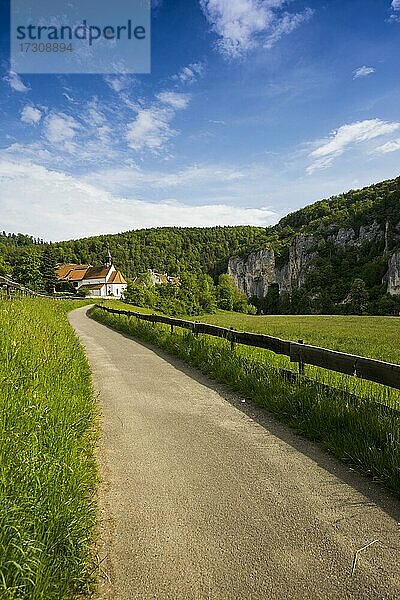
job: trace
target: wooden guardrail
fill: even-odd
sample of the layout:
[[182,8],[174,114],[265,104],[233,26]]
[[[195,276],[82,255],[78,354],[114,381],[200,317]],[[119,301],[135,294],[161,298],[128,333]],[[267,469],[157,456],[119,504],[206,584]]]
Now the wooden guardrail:
[[114,309],[96,304],[97,308],[112,314],[117,314],[136,318],[144,321],[169,325],[172,333],[175,326],[191,330],[195,335],[204,334],[226,339],[231,343],[232,348],[237,344],[266,349],[278,354],[288,356],[292,362],[298,363],[300,373],[304,373],[304,365],[308,364],[344,374],[350,375],[400,390],[400,365],[355,355],[335,351],[315,346],[305,344],[301,341],[294,342],[262,334],[238,331],[204,323],[190,321],[153,314],[149,315],[132,311]]

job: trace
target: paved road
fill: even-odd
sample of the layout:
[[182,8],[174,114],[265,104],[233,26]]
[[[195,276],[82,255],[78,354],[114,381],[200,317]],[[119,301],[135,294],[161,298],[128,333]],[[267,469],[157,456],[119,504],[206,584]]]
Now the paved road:
[[[93,371],[94,385],[101,399],[102,434],[99,452],[103,481],[100,492],[101,518],[100,559],[104,558],[101,598],[121,600],[236,600],[258,599],[329,600],[334,599],[387,600],[400,598],[399,549],[400,545],[400,504],[377,486],[349,470],[266,415],[177,361],[132,340],[89,319],[84,308],[70,314],[70,320],[85,346]],[[355,574],[351,576],[354,553],[373,540],[380,540],[360,553]]]

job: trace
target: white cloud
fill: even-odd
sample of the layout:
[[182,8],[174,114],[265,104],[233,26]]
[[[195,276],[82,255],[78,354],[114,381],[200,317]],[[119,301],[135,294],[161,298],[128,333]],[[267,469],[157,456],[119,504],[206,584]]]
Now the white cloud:
[[173,130],[170,124],[175,114],[172,110],[164,108],[153,107],[145,109],[138,109],[136,119],[129,123],[127,127],[126,137],[129,147],[135,150],[142,150],[146,149],[155,150],[159,149],[174,136],[177,132]]
[[55,164],[62,165],[63,162],[61,156],[53,152],[51,152],[39,142],[24,145],[19,143],[15,143],[3,150],[2,153],[6,160],[25,161],[30,161],[30,160],[54,166]]
[[68,102],[75,104],[76,104],[76,101],[72,98],[73,97],[66,92],[63,92],[63,96],[68,100]]
[[48,170],[44,167],[33,164],[0,160],[0,177],[2,181],[2,194],[0,203],[2,215],[2,226],[11,231],[25,231],[48,239],[57,240],[107,233],[114,233],[131,229],[162,226],[204,226],[250,224],[264,226],[277,221],[277,214],[266,208],[233,207],[222,203],[192,206],[172,200],[159,202],[147,202],[139,200],[116,197],[100,188],[86,183],[60,172]]
[[383,154],[385,154],[393,152],[400,150],[400,138],[397,139],[389,141],[382,145],[375,148],[374,153]]
[[170,106],[177,110],[186,109],[190,101],[190,97],[186,94],[168,91],[164,91],[157,95],[157,99],[161,102]]
[[329,138],[312,151],[309,157],[313,159],[313,163],[307,168],[307,172],[311,174],[317,170],[328,167],[336,158],[344,153],[346,149],[358,143],[367,141],[381,136],[388,135],[400,129],[400,122],[388,122],[377,119],[371,119],[343,125],[337,130],[332,132]]
[[159,150],[173,137],[177,135],[177,131],[172,128],[171,124],[175,116],[177,110],[182,110],[188,107],[190,99],[190,95],[174,92],[166,91],[158,94],[156,97],[160,104],[155,104],[147,108],[133,107],[136,111],[136,119],[127,124],[126,138],[131,149],[138,151],[148,149],[155,151]]
[[361,77],[365,77],[371,74],[375,73],[375,68],[371,67],[363,66],[355,70],[354,74],[353,79],[356,79]]
[[95,105],[91,105],[93,106],[89,106],[87,117],[88,117],[89,124],[95,127],[98,126],[103,125],[106,121],[105,116],[99,111]]
[[32,106],[28,105],[23,108],[23,109],[21,113],[21,121],[28,124],[37,124],[41,120],[42,114],[40,110]]
[[288,0],[200,0],[201,7],[207,19],[219,37],[217,46],[221,53],[227,57],[232,58],[239,57],[249,51],[261,45],[270,49],[283,35],[290,33],[300,25],[311,18],[313,11],[308,8],[300,13],[290,13],[282,11]]
[[179,73],[173,76],[173,79],[177,80],[184,84],[190,84],[194,83],[197,79],[203,75],[204,71],[204,64],[199,62],[200,63],[192,63],[187,66],[183,67]]
[[392,12],[390,18],[391,21],[399,22],[400,20],[400,0],[392,0],[391,6],[392,10]]
[[104,76],[104,80],[109,86],[112,89],[117,93],[119,93],[132,87],[137,84],[137,80],[134,76],[130,75],[126,75],[112,76],[106,75],[108,76]]
[[[142,197],[145,190],[165,191],[169,192],[173,189],[175,193],[187,196],[189,191],[193,195],[201,191],[203,198],[212,194],[214,198],[220,196],[222,189],[224,194],[232,191],[227,186],[244,180],[248,181],[251,176],[247,170],[216,164],[214,165],[193,165],[175,172],[167,172],[143,170],[138,167],[102,169],[88,174],[84,179],[88,183],[99,186],[114,194],[128,194],[133,192],[137,193]],[[208,191],[204,195],[204,190]]]
[[10,71],[8,75],[4,78],[9,84],[11,88],[15,91],[21,93],[25,93],[27,92],[31,89],[23,83],[18,74],[12,71]]
[[300,25],[308,21],[314,13],[313,9],[307,8],[302,13],[292,14],[286,13],[279,19],[278,19],[267,38],[264,47],[270,49],[276,44],[283,35],[288,35]]
[[72,117],[63,113],[52,113],[45,119],[44,128],[44,134],[46,138],[50,143],[55,144],[61,143],[63,145],[71,141],[76,135],[77,131],[80,127],[77,121]]

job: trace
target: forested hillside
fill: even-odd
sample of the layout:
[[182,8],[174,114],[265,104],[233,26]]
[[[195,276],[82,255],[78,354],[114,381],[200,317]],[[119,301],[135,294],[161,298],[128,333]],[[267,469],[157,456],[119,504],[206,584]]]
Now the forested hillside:
[[354,190],[317,202],[290,214],[285,217],[275,226],[270,229],[275,239],[284,240],[300,233],[311,234],[325,231],[331,233],[337,231],[341,228],[348,229],[353,228],[357,234],[362,226],[370,226],[374,221],[383,226],[388,222],[391,227],[390,233],[392,238],[400,233],[395,227],[400,224],[400,177],[372,185],[359,190]]
[[[40,285],[40,271],[45,266],[49,273],[52,262],[65,263],[69,262],[99,264],[103,262],[107,247],[111,251],[115,264],[127,278],[134,278],[150,269],[177,275],[209,275],[217,282],[219,275],[227,272],[229,259],[238,256],[236,267],[241,269],[241,275],[232,270],[238,286],[250,298],[254,296],[260,309],[269,312],[339,312],[348,310],[393,313],[397,311],[396,291],[388,296],[388,262],[400,246],[400,177],[317,202],[285,217],[275,226],[267,228],[245,226],[233,227],[189,228],[174,227],[139,230],[50,244],[22,235],[0,234],[0,271],[6,271],[30,285]],[[245,262],[248,255],[259,257],[260,266],[252,273],[252,263]],[[397,277],[397,265],[395,261],[393,278]],[[250,286],[252,280],[257,282],[257,286]]]
[[[162,228],[131,231],[113,235],[105,235],[51,244],[56,260],[61,263],[73,262],[78,263],[102,264],[108,247],[111,252],[115,264],[127,277],[132,278],[150,269],[175,275],[186,273],[206,273],[216,278],[220,274],[226,272],[229,256],[240,253],[248,253],[266,243],[268,236],[264,228],[245,226],[237,227],[188,228]],[[3,260],[9,264],[11,269],[18,263],[18,258],[21,254],[21,250],[15,251],[15,245],[8,248],[0,245],[0,256],[3,252]],[[24,252],[41,254],[44,247],[32,246]]]
[[153,269],[175,275],[179,275],[186,272],[197,273],[207,273],[214,277],[226,271],[228,259],[234,253],[249,252],[263,244],[268,239],[264,228],[250,227],[237,227],[189,228],[162,228],[131,231],[115,235],[102,236],[65,242],[54,246],[60,261],[85,262],[96,264],[103,259],[105,248],[109,247],[116,265],[121,268],[126,276],[133,277],[149,269]]
[[400,307],[400,177],[315,203],[285,217],[267,232],[270,240],[257,251],[244,259],[240,257],[230,261],[229,270],[239,288],[258,305],[259,309],[269,313],[348,313],[399,314]]

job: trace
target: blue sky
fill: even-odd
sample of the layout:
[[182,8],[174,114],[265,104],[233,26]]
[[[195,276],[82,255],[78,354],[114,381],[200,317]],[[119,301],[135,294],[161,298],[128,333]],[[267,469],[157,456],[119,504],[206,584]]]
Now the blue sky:
[[399,75],[400,27],[400,0],[154,0],[152,23],[152,71],[150,75],[18,75],[9,71],[7,9],[2,2],[0,101],[0,229],[23,232],[54,240],[154,226],[181,225],[272,224],[285,214],[321,198],[399,175],[400,141],[400,84]]

